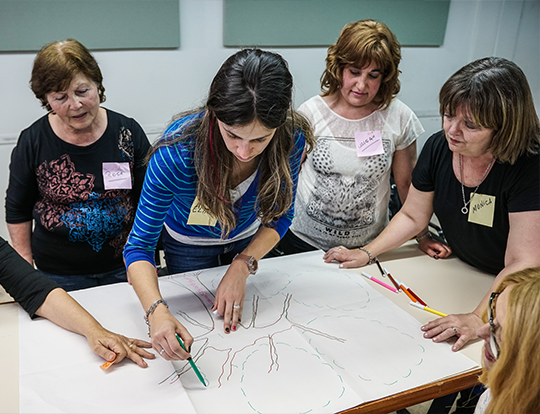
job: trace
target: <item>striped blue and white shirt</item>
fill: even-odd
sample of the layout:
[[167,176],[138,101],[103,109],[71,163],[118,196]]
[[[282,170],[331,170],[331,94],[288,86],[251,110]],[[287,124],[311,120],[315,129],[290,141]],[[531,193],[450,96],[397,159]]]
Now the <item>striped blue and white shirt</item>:
[[[155,247],[164,223],[173,231],[188,237],[202,237],[216,240],[217,245],[221,240],[221,226],[217,222],[215,226],[193,225],[187,224],[190,211],[197,194],[198,179],[194,162],[194,137],[173,145],[159,148],[152,157],[149,163],[133,227],[124,250],[125,267],[136,261],[144,260],[154,264]],[[246,191],[234,206],[237,217],[237,225],[230,233],[227,240],[232,239],[252,225],[257,219],[257,201],[260,171],[257,171],[255,178]],[[297,130],[294,137],[295,144],[290,156],[291,173],[293,182],[293,194],[295,197],[302,154],[305,146],[305,136],[303,130]],[[282,238],[290,225],[294,214],[294,202],[286,213],[273,223],[273,227]],[[190,122],[203,116],[204,111],[180,119],[171,124],[164,135],[166,136],[181,130]]]

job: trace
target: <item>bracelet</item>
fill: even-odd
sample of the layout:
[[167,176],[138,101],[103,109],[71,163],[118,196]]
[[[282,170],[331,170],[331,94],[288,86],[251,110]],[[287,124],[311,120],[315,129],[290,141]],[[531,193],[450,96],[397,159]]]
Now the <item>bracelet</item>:
[[363,251],[368,255],[369,259],[367,265],[371,265],[373,262],[373,258],[371,254],[368,250],[363,247],[358,247],[358,249]]
[[169,308],[168,304],[163,299],[159,299],[154,302],[146,312],[144,319],[148,327],[148,336],[151,337],[150,332],[150,323],[148,318],[155,310],[160,303],[164,305],[168,308]]
[[427,231],[427,232],[421,235],[416,237],[416,241],[419,243],[421,240],[427,237],[430,237],[431,239],[431,235],[430,231]]

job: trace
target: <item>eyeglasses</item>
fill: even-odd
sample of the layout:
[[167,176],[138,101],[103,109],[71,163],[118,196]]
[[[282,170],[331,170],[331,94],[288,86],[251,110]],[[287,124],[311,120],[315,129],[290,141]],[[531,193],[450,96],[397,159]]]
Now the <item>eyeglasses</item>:
[[496,299],[500,294],[500,292],[494,292],[490,294],[488,313],[490,328],[490,344],[491,350],[495,359],[497,359],[500,353],[500,348],[498,344],[495,336],[495,332],[496,328],[493,322],[495,317],[495,311]]

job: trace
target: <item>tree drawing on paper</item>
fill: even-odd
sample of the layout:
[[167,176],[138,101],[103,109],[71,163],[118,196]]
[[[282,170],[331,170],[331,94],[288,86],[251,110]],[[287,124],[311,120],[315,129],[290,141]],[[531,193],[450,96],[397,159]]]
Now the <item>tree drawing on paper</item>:
[[[304,413],[336,410],[341,400],[346,408],[352,400],[357,404],[363,400],[354,389],[364,387],[391,387],[413,376],[416,368],[422,365],[425,348],[412,336],[397,325],[390,324],[380,315],[377,303],[372,301],[372,294],[360,276],[340,271],[307,271],[285,272],[281,269],[269,269],[253,284],[248,283],[239,331],[227,335],[222,332],[222,319],[211,312],[215,291],[224,271],[209,270],[164,278],[169,294],[167,299],[171,310],[196,339],[192,349],[193,359],[218,399],[231,394],[236,395],[236,409],[240,400],[246,403],[246,412],[296,411]],[[375,350],[381,341],[405,351],[399,353],[401,360],[396,369],[386,372],[371,368],[372,363],[364,363],[358,356]],[[188,393],[197,393],[200,388],[193,375],[184,375],[192,369],[187,362],[175,362],[176,370],[162,382],[181,380]],[[368,340],[367,335],[377,335],[376,341]],[[359,343],[366,349],[360,350]]]

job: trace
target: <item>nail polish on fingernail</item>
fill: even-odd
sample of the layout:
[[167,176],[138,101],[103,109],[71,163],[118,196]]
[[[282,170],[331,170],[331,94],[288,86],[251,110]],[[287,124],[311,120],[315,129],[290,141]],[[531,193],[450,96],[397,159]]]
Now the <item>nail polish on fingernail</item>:
[[227,328],[226,327],[225,332],[229,333],[231,331],[229,330],[231,329]]
[[233,326],[232,329],[234,331],[236,331],[236,326]]
[[216,315],[218,314],[218,313],[217,309],[212,312],[215,316]]
[[434,255],[434,257],[433,255],[434,259],[439,259],[438,255]]

